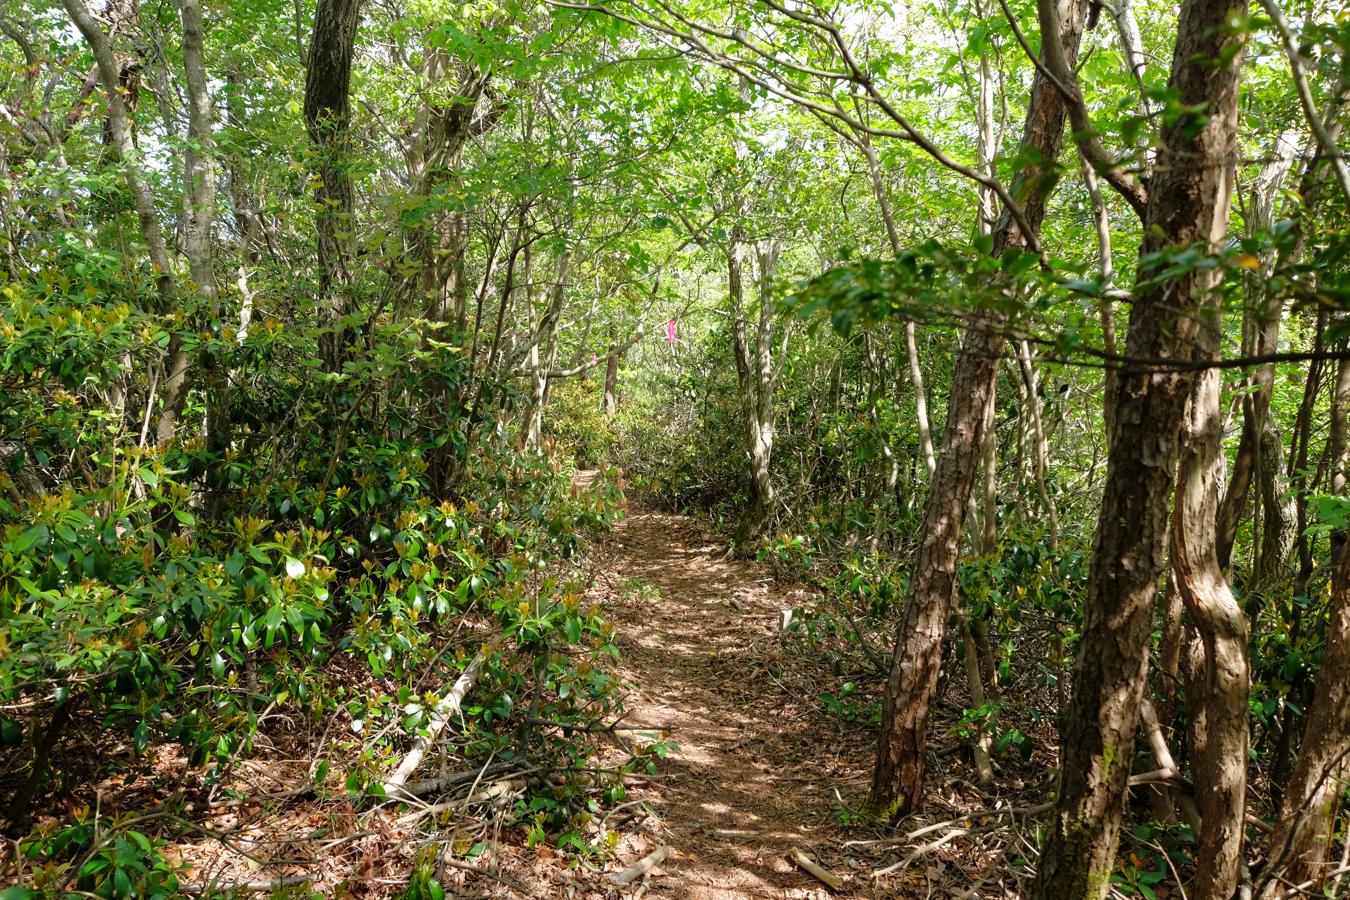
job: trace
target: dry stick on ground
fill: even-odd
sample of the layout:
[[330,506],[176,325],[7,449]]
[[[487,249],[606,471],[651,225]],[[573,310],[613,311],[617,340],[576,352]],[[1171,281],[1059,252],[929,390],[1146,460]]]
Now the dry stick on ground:
[[437,703],[426,731],[418,735],[412,747],[393,774],[383,785],[384,795],[391,798],[403,792],[403,786],[420,763],[427,750],[432,746],[450,718],[459,712],[463,699],[474,684],[478,672],[490,652],[490,646],[484,646],[475,656],[447,694]]
[[1053,801],[1028,807],[1007,807],[975,810],[955,817],[951,819],[922,827],[902,836],[877,840],[850,840],[843,843],[844,847],[863,846],[873,846],[881,844],[903,844],[922,836],[950,827],[962,822],[977,818],[1001,816],[1033,816],[1050,811],[1054,806]]
[[840,877],[818,865],[799,849],[794,848],[790,854],[792,860],[811,875],[834,890],[842,890],[844,883]]
[[446,856],[440,861],[448,867],[474,873],[522,892],[528,893],[529,888],[519,881],[497,872],[490,871],[482,867]]
[[254,881],[230,884],[207,883],[203,884],[179,884],[178,889],[181,893],[193,896],[242,893],[270,893],[285,888],[309,883],[316,880],[317,876],[311,875],[296,875],[284,877],[269,881]]
[[609,876],[608,880],[613,884],[620,886],[628,884],[647,873],[666,859],[672,849],[667,845],[662,845],[642,859],[628,868]]

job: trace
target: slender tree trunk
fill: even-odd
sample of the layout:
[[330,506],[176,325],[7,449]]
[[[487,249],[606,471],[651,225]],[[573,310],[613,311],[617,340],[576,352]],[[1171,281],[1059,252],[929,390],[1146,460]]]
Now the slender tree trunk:
[[[182,26],[182,49],[188,100],[189,126],[189,148],[185,155],[183,233],[190,274],[203,307],[195,317],[213,323],[220,321],[219,294],[212,255],[216,206],[217,159],[213,128],[214,119],[205,63],[205,30],[200,0],[178,0]],[[228,380],[214,352],[205,348],[197,357],[197,366],[201,369],[207,410],[206,446],[215,458],[204,476],[208,488],[207,507],[213,513],[218,509],[225,480],[221,457],[229,444],[227,394]],[[171,438],[177,417],[176,411],[170,422],[161,417],[159,435],[161,442]],[[178,389],[185,396],[188,385],[186,377]],[[180,347],[178,352],[186,362],[188,356]],[[186,396],[177,397],[178,410]]]
[[[1074,670],[1072,698],[1066,715],[1056,810],[1032,895],[1039,900],[1073,900],[1105,897],[1109,890],[1141,701],[1146,681],[1148,642],[1165,558],[1169,502],[1179,454],[1179,431],[1196,377],[1184,371],[1155,371],[1134,365],[1123,371],[1109,399],[1116,416],[1088,583],[1084,626]],[[1182,117],[1163,129],[1159,164],[1149,186],[1141,261],[1170,247],[1200,246],[1213,253],[1224,240],[1232,189],[1240,57],[1229,22],[1247,9],[1239,0],[1183,0],[1169,86],[1182,104],[1205,111],[1205,118]],[[1131,359],[1194,358],[1198,333],[1214,325],[1199,315],[1216,278],[1214,272],[1198,270],[1138,291],[1132,304],[1126,353]],[[1140,283],[1153,273],[1144,268]]]
[[736,542],[743,545],[758,535],[773,512],[776,496],[771,474],[772,451],[775,434],[775,417],[773,405],[774,371],[772,352],[773,326],[773,304],[772,283],[777,264],[779,245],[775,239],[760,241],[757,248],[759,307],[753,336],[745,308],[743,246],[734,241],[729,256],[729,282],[732,304],[734,349],[746,435],[746,450],[750,465],[750,497],[746,512],[737,530]]
[[[1262,878],[1264,888],[1259,895],[1268,900],[1292,895],[1287,885],[1313,881],[1317,891],[1329,867],[1328,859],[1339,803],[1350,761],[1350,552],[1343,531],[1333,543],[1337,565],[1332,573],[1325,653],[1308,713],[1301,748],[1282,793],[1279,817],[1272,833],[1267,854],[1270,860]],[[1350,406],[1350,361],[1339,361],[1329,440],[1333,493],[1344,497],[1346,485],[1348,410]]]
[[602,406],[602,410],[607,417],[613,417],[618,411],[618,379],[619,367],[622,355],[617,342],[617,330],[616,326],[611,326],[609,333],[609,347],[606,358],[606,366]]
[[[90,13],[82,0],[63,0],[64,7],[94,55],[98,77],[106,98],[108,143],[121,161],[128,188],[155,275],[155,282],[160,315],[176,312],[178,302],[173,263],[161,229],[153,196],[137,161],[137,153],[132,139],[131,122],[121,89],[121,71],[110,39]],[[186,355],[181,352],[181,339],[174,335],[164,361],[168,375],[178,376],[181,385],[186,367]],[[160,420],[161,434],[168,414],[170,423],[175,422],[186,392],[181,390],[163,405]],[[171,424],[164,439],[172,438]],[[154,397],[149,396],[146,404],[153,403]],[[147,423],[152,410],[146,409]]]
[[1039,387],[1039,379],[1035,370],[1028,342],[1024,339],[1018,342],[1017,357],[1027,395],[1033,443],[1033,468],[1036,486],[1047,521],[1050,545],[1053,552],[1058,550],[1059,523],[1057,506],[1049,490],[1047,481],[1049,449],[1042,413],[1042,404]]
[[[1176,588],[1189,614],[1194,632],[1188,686],[1192,767],[1201,822],[1196,853],[1198,894],[1203,897],[1231,897],[1237,888],[1241,864],[1247,764],[1250,667],[1247,660],[1248,628],[1246,618],[1230,589],[1217,559],[1215,536],[1218,488],[1223,460],[1220,370],[1208,368],[1198,377],[1182,433],[1182,445],[1171,532],[1172,565]],[[1207,351],[1211,358],[1218,359],[1217,330],[1206,329],[1213,337]]]
[[[247,338],[253,312],[253,297],[249,282],[250,272],[262,259],[263,240],[260,214],[245,173],[237,159],[227,158],[225,163],[228,177],[229,199],[240,244],[240,259],[237,271],[237,283],[242,297],[236,340],[241,343]],[[225,110],[228,124],[233,129],[246,128],[244,103],[238,94],[244,82],[238,63],[231,63],[228,72]]]
[[303,114],[315,156],[317,249],[320,268],[320,290],[325,327],[330,330],[321,337],[321,351],[329,371],[340,371],[347,355],[349,339],[341,320],[350,312],[351,270],[355,205],[354,188],[349,168],[350,79],[361,0],[319,0],[308,58]]
[[[916,327],[913,321],[905,321],[904,327],[909,375],[915,398],[916,419],[921,449],[930,479],[936,464],[925,385],[918,355]],[[879,163],[869,134],[862,132],[857,136],[869,167],[869,174],[874,194],[877,200],[892,252],[898,255],[901,249],[900,239],[881,172]]]
[[[1275,441],[1280,441],[1278,430],[1270,419],[1270,408],[1275,374],[1273,365],[1262,365],[1251,376],[1252,391],[1243,398],[1243,425],[1227,488],[1218,512],[1217,552],[1220,565],[1226,568],[1230,565],[1232,550],[1238,529],[1248,507],[1250,487],[1254,475],[1259,469],[1266,478],[1264,494],[1277,492],[1276,480],[1283,474],[1267,470],[1259,464],[1260,448],[1267,431],[1275,431]],[[1265,355],[1277,351],[1283,306],[1282,297],[1269,287],[1269,276],[1274,260],[1268,256],[1261,260],[1261,277],[1247,308],[1244,325],[1244,349],[1254,355]],[[1293,132],[1285,132],[1276,140],[1271,160],[1263,168],[1254,187],[1249,216],[1251,232],[1267,231],[1274,225],[1274,204],[1297,150]],[[1275,514],[1285,507],[1277,505]]]
[[[943,441],[925,503],[921,540],[913,561],[909,594],[904,616],[897,625],[895,650],[885,692],[879,749],[869,802],[881,816],[891,820],[908,813],[920,803],[923,790],[923,752],[931,707],[936,694],[943,644],[955,590],[955,574],[966,507],[980,470],[988,405],[992,402],[999,363],[1005,344],[998,318],[987,311],[974,317],[956,362]],[[1037,74],[1021,141],[1032,157],[1046,162],[1023,170],[1013,187],[1013,196],[1025,197],[1024,216],[1033,229],[1043,221],[1051,171],[1062,143],[1065,108],[1062,96],[1050,81]],[[1076,58],[1087,8],[1085,0],[1064,0],[1061,39],[1067,57]],[[994,230],[994,253],[1027,244],[1006,208]]]
[[544,412],[551,370],[556,362],[557,348],[557,338],[566,292],[566,281],[571,267],[571,252],[566,250],[556,260],[555,280],[551,287],[549,305],[533,336],[530,357],[529,375],[531,380],[531,391],[523,442],[526,449],[538,452],[541,445]]

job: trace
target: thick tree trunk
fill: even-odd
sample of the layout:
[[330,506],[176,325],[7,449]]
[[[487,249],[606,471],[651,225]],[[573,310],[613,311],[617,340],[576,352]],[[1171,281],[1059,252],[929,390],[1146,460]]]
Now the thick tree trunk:
[[[955,575],[966,508],[981,467],[987,417],[1005,341],[996,315],[985,311],[973,319],[956,363],[942,445],[925,503],[921,541],[914,557],[906,612],[897,626],[896,642],[885,694],[879,749],[869,803],[882,816],[890,820],[908,813],[920,803],[923,789],[923,753],[931,707],[936,693],[943,645],[955,589]],[[1062,143],[1065,110],[1063,98],[1051,82],[1037,74],[1021,141],[1032,157],[1046,162],[1023,170],[1013,187],[1013,196],[1025,198],[1023,213],[1031,228],[1038,228],[1043,220],[1052,171]],[[1085,0],[1063,0],[1061,41],[1068,59],[1076,58],[1087,8]],[[1026,245],[1026,240],[1005,208],[994,231],[994,252]]]
[[319,0],[308,58],[303,114],[316,158],[315,187],[317,246],[320,270],[320,295],[327,332],[321,339],[321,352],[330,371],[340,371],[346,356],[348,339],[341,319],[350,312],[351,261],[353,254],[354,187],[347,163],[349,155],[350,97],[351,70],[361,0]]
[[[1132,366],[1122,372],[1109,397],[1115,420],[1089,578],[1084,627],[1074,670],[1072,698],[1066,715],[1055,818],[1044,848],[1032,897],[1049,900],[1105,897],[1109,889],[1141,701],[1146,680],[1148,643],[1166,552],[1169,501],[1179,455],[1179,431],[1195,379],[1194,374]],[[1240,59],[1228,22],[1247,8],[1236,0],[1186,0],[1182,3],[1169,87],[1187,108],[1205,109],[1205,119],[1186,115],[1164,127],[1158,166],[1150,185],[1141,257],[1196,245],[1212,252],[1222,246],[1231,199]],[[1197,314],[1214,285],[1214,272],[1198,270],[1140,290],[1133,301],[1126,351],[1131,359],[1194,358],[1198,333],[1214,325]],[[1154,273],[1144,268],[1140,283]]]

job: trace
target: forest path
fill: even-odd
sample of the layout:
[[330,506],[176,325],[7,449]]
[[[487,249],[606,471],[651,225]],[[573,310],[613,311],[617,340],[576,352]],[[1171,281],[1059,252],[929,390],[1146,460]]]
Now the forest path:
[[628,683],[626,727],[666,731],[676,746],[647,785],[630,793],[653,812],[640,827],[647,834],[619,845],[619,863],[626,866],[665,842],[673,854],[654,871],[647,897],[710,898],[799,898],[831,896],[822,885],[788,860],[791,849],[822,849],[838,841],[833,785],[850,769],[830,728],[818,728],[820,712],[785,689],[775,675],[780,657],[779,627],[783,610],[802,603],[802,597],[777,585],[752,562],[722,559],[723,547],[690,518],[634,509],[597,551],[610,586],[609,617],[617,627],[623,674]]

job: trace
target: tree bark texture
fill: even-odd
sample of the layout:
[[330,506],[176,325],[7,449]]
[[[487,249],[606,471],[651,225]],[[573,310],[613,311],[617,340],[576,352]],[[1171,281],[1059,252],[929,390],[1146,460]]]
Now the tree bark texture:
[[321,339],[321,351],[331,372],[341,370],[347,340],[341,320],[349,311],[355,198],[353,181],[348,167],[350,118],[350,79],[361,0],[319,0],[308,58],[303,112],[309,137],[315,154],[315,201],[321,301],[327,326],[332,330]]
[[[1054,819],[1044,847],[1032,896],[1041,900],[1103,898],[1109,892],[1148,661],[1147,650],[1160,577],[1165,567],[1170,499],[1180,450],[1179,432],[1196,377],[1192,373],[1133,366],[1123,370],[1108,399],[1114,411],[1107,472],[1088,579],[1084,627],[1075,663],[1072,696],[1064,720],[1062,759]],[[1194,359],[1201,332],[1216,325],[1199,314],[1215,281],[1213,271],[1194,270],[1164,282],[1147,281],[1161,264],[1154,255],[1197,245],[1212,253],[1224,239],[1231,200],[1240,60],[1228,22],[1247,8],[1234,0],[1185,0],[1181,6],[1169,87],[1186,107],[1205,110],[1205,118],[1184,117],[1165,126],[1145,217],[1138,290],[1131,311],[1125,352],[1132,359]]]
[[773,326],[773,301],[772,284],[780,249],[777,240],[767,239],[758,243],[756,250],[759,301],[753,334],[744,301],[744,246],[735,241],[729,254],[729,287],[732,305],[733,344],[745,427],[746,450],[750,464],[749,503],[736,535],[737,542],[743,544],[757,537],[773,512],[776,496],[771,474],[772,451],[775,434],[775,413],[773,402],[775,375],[772,354]]
[[[1224,576],[1217,557],[1215,538],[1219,483],[1223,461],[1220,372],[1210,368],[1199,375],[1182,430],[1182,444],[1171,531],[1171,560],[1176,589],[1186,607],[1194,634],[1187,691],[1190,725],[1192,769],[1201,821],[1196,852],[1198,893],[1205,897],[1231,897],[1237,888],[1241,867],[1247,766],[1250,667],[1247,656],[1248,623]],[[1208,352],[1217,359],[1217,341]]]
[[[942,444],[925,501],[921,541],[915,553],[906,610],[897,627],[895,648],[886,687],[879,748],[869,803],[883,818],[896,819],[917,807],[922,797],[927,726],[938,683],[943,644],[956,586],[956,569],[966,508],[979,475],[985,439],[986,407],[992,402],[999,363],[1006,341],[994,312],[977,313],[968,329],[956,363]],[[1026,168],[1013,183],[1013,195],[1023,203],[1024,218],[1035,229],[1043,222],[1056,159],[1062,146],[1065,100],[1051,82],[1038,73],[1033,86],[1021,143],[1040,163]],[[1068,59],[1076,58],[1087,10],[1085,0],[1063,0],[1061,41]],[[994,230],[994,253],[1029,245],[1009,210],[1004,209]]]

